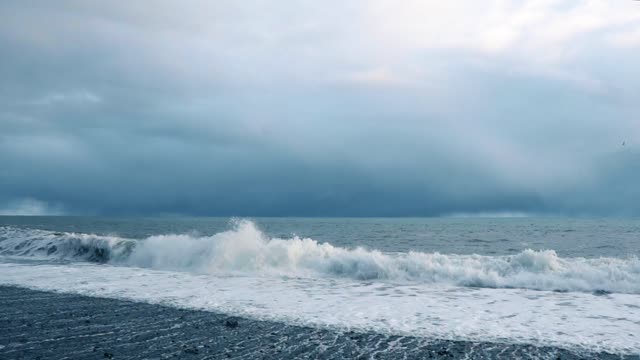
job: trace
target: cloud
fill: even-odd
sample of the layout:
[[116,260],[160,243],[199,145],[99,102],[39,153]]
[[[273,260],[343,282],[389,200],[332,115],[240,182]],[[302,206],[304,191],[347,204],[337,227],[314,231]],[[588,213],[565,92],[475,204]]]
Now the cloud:
[[363,71],[357,71],[348,75],[345,79],[347,83],[358,85],[377,86],[377,85],[384,86],[403,85],[407,83],[407,80],[401,78],[388,69],[382,68],[375,68]]
[[45,202],[30,198],[23,198],[25,199],[16,200],[8,202],[4,207],[0,207],[0,215],[10,215],[31,216],[60,215],[64,214],[60,206],[51,206]]
[[239,3],[193,2],[189,7],[173,1],[122,3],[90,3],[68,0],[54,3],[6,1],[0,4],[0,45],[3,49],[0,91],[0,202],[13,204],[17,199],[34,198],[48,204],[62,204],[68,213],[140,214],[171,213],[214,215],[437,215],[460,213],[640,214],[640,199],[633,184],[640,176],[634,165],[640,132],[637,101],[639,52],[631,45],[640,23],[636,2],[499,0],[486,2],[374,1],[275,4],[261,1]]
[[636,27],[629,30],[616,32],[610,35],[608,38],[609,41],[613,46],[623,48],[637,48],[640,44],[640,24],[637,24]]
[[80,91],[62,92],[55,93],[51,93],[37,99],[30,101],[29,103],[34,105],[43,106],[66,105],[72,105],[95,104],[102,102],[102,99],[97,95],[85,90]]

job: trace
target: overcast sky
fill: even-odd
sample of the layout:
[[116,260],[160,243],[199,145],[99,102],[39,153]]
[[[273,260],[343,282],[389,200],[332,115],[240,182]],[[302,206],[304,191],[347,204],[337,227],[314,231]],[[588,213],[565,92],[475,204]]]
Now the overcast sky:
[[198,1],[49,1],[7,0],[0,2],[0,214],[63,214],[277,216],[436,216],[453,214],[500,213],[604,216],[640,216],[640,2],[628,0],[512,0]]

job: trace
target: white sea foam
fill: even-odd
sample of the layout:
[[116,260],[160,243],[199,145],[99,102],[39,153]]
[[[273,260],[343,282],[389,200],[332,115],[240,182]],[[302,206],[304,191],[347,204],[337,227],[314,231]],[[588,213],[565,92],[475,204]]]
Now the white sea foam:
[[539,251],[527,250],[512,256],[463,255],[415,252],[403,253],[387,253],[361,248],[349,249],[318,242],[312,239],[295,237],[288,239],[269,238],[250,221],[238,221],[231,230],[204,237],[188,235],[157,235],[139,241],[115,237],[6,228],[0,230],[0,254],[11,255],[50,257],[105,261],[120,265],[214,275],[247,274],[271,275],[310,278],[325,278],[434,284],[489,288],[519,288],[523,289],[640,294],[640,261],[637,257],[588,259],[582,258],[560,258],[554,250]]

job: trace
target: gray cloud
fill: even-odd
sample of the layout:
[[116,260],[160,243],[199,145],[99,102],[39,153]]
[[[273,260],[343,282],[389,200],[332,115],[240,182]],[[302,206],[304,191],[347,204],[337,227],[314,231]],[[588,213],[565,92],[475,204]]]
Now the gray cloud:
[[[455,26],[436,37],[410,14],[428,11],[419,2],[388,14],[387,23],[379,22],[384,1],[316,6],[310,3],[279,5],[258,1],[234,5],[195,1],[187,7],[173,1],[99,4],[71,1],[53,2],[6,2],[0,5],[0,47],[3,53],[0,75],[0,203],[12,208],[24,200],[56,204],[70,213],[141,214],[172,213],[222,215],[429,215],[500,212],[596,215],[640,215],[640,196],[635,185],[640,178],[638,103],[640,77],[631,71],[640,58],[637,48],[629,47],[640,21],[619,5],[608,5],[596,14],[580,0],[567,7],[536,8],[536,2],[517,2],[505,16],[489,4],[483,11],[512,20],[500,28],[474,22],[458,8],[437,10],[476,29],[472,34]],[[541,13],[547,14],[534,22],[526,16]],[[542,27],[555,29],[540,36]],[[566,23],[554,20],[564,14]]]

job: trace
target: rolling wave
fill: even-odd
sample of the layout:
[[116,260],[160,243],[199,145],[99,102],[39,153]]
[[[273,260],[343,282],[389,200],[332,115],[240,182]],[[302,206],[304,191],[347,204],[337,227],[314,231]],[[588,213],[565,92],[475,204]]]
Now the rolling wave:
[[0,227],[0,255],[76,260],[106,263],[113,259],[120,259],[128,257],[136,245],[136,240],[122,238],[115,236],[103,236],[91,234],[45,231],[47,230],[26,229],[9,227]]
[[640,294],[640,261],[637,257],[588,259],[582,258],[560,258],[554,250],[535,251],[530,249],[511,256],[462,255],[418,252],[400,253],[387,253],[361,248],[349,249],[318,242],[312,239],[295,237],[288,239],[270,238],[249,221],[241,220],[236,222],[232,229],[209,236],[177,235],[173,234],[152,236],[141,240],[128,239],[119,237],[4,227],[0,227],[0,255],[35,257],[89,261],[129,266],[217,275],[240,274],[289,276],[294,277],[329,277],[371,281],[394,281],[443,284],[472,287],[497,288],[517,288],[541,290]]

